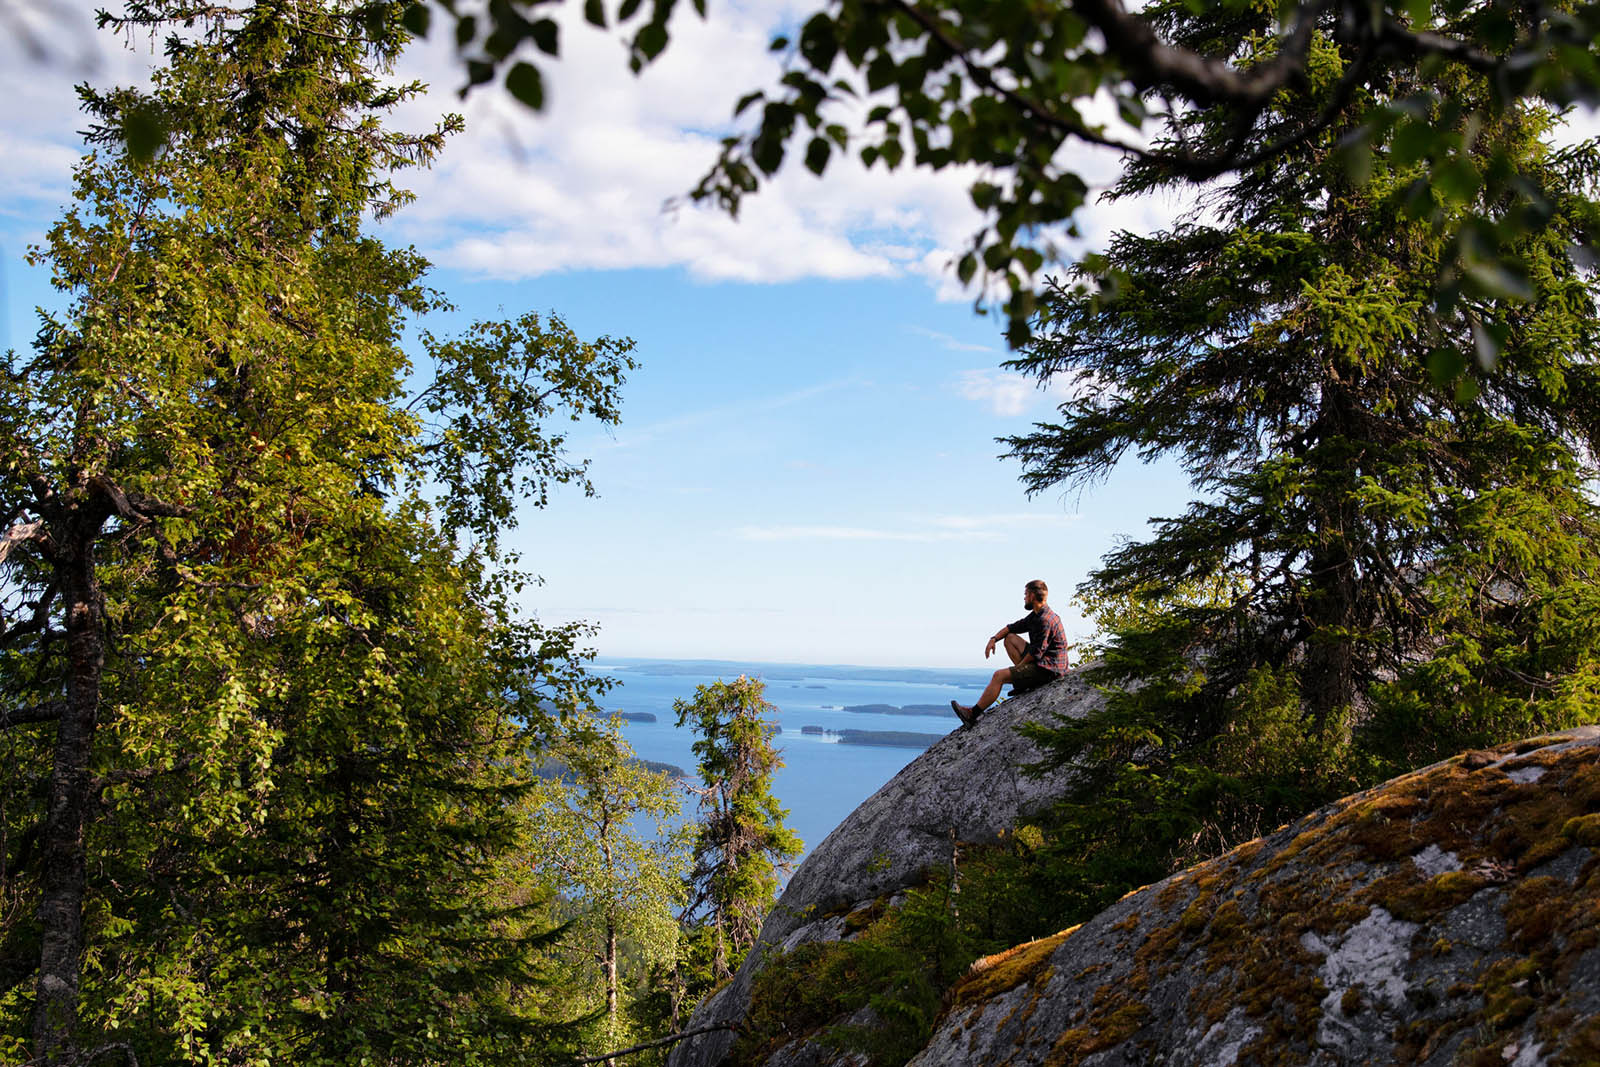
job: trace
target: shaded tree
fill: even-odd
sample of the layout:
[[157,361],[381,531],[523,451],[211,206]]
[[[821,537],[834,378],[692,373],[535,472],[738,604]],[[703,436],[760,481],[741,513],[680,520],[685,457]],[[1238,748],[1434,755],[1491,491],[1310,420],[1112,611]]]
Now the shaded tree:
[[[1155,600],[1160,611],[1121,613],[1099,679],[1115,687],[1105,712],[1036,735],[1084,776],[1063,811],[1069,865],[1089,884],[1088,905],[1277,825],[1317,802],[1461,749],[1593,719],[1599,564],[1591,480],[1600,432],[1593,281],[1579,246],[1594,217],[1595,146],[1548,147],[1559,116],[1544,104],[1518,103],[1483,119],[1492,92],[1470,63],[1432,70],[1427,94],[1413,72],[1362,89],[1372,106],[1403,100],[1468,150],[1456,181],[1429,184],[1420,146],[1398,136],[1372,155],[1368,181],[1353,181],[1341,161],[1354,121],[1346,120],[1212,189],[1203,210],[1156,236],[1117,235],[1104,262],[1054,286],[1033,342],[1010,366],[1074,389],[1056,421],[1007,440],[1031,492],[1091,484],[1127,455],[1176,457],[1202,494],[1182,515],[1157,520],[1151,538],[1113,551],[1087,585],[1104,602]],[[1455,269],[1459,228],[1529,212],[1547,214],[1543,227],[1519,232],[1508,252],[1528,267],[1526,291],[1511,299],[1491,284],[1463,284],[1448,307],[1433,302],[1433,280]],[[1170,5],[1149,9],[1189,48],[1265,61],[1272,48],[1269,22]],[[1236,136],[1226,110],[1176,123],[1166,136],[1204,150]],[[1132,167],[1113,196],[1169,187],[1186,175],[1159,162]],[[1330,35],[1313,40],[1323,82],[1341,79],[1357,57]],[[1314,86],[1279,96],[1269,120],[1293,125],[1322,106]],[[1483,176],[1495,171],[1531,175],[1535,181],[1512,195]],[[1114,299],[1086,284],[1104,267]]]

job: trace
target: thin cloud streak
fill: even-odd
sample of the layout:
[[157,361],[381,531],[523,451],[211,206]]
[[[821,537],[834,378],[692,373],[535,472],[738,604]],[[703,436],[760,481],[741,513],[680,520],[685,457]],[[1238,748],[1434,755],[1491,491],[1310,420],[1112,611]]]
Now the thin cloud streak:
[[1007,513],[977,516],[940,516],[912,522],[903,528],[871,527],[819,524],[791,524],[743,525],[732,531],[736,538],[753,541],[864,541],[930,543],[960,541],[1000,541],[1020,527],[1065,526],[1077,521],[1079,516],[1074,514]]
[[799,404],[845,388],[862,386],[867,384],[858,378],[848,378],[808,386],[758,402],[720,405],[632,428],[623,435],[600,442],[586,443],[584,447],[592,451],[599,448],[618,449],[631,448],[650,443],[664,436],[684,430],[692,430],[710,423],[727,421],[732,418],[773,411]]
[[948,334],[916,325],[906,327],[908,332],[918,335],[937,342],[946,350],[985,353],[992,353],[996,351],[993,346],[966,342],[960,340]]
[[825,525],[772,525],[768,526],[742,526],[735,529],[733,535],[743,540],[758,541],[867,541],[900,542],[991,541],[1000,539],[1000,534],[981,530],[897,530]]

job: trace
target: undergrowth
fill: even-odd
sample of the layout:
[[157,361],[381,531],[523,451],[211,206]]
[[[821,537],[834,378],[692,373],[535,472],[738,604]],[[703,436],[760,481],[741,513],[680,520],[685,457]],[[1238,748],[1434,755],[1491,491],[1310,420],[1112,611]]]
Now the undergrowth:
[[755,977],[746,1024],[732,1056],[739,1067],[762,1063],[779,1047],[802,1038],[868,1056],[871,1067],[900,1067],[925,1046],[941,1009],[944,994],[976,959],[1057,930],[1077,920],[1070,915],[1084,906],[1075,887],[1063,895],[1057,869],[1060,860],[1037,827],[1024,826],[995,845],[965,848],[953,881],[949,870],[935,872],[891,907],[880,904],[863,913],[871,918],[847,940],[804,944],[769,960]]

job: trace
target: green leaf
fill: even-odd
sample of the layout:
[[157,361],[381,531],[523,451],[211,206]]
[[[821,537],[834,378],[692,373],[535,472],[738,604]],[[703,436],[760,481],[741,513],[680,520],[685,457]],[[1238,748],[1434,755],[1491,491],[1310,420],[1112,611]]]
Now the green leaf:
[[1375,132],[1370,124],[1362,124],[1341,139],[1335,148],[1340,167],[1355,186],[1364,187],[1371,179],[1373,164],[1372,139]]
[[786,50],[789,46],[790,42],[788,37],[783,35],[776,35],[770,40],[768,48],[769,52],[778,52]]
[[635,39],[635,48],[647,60],[652,60],[661,54],[668,42],[668,32],[664,24],[651,21],[641,28]]
[[642,0],[622,0],[618,10],[618,22],[625,22],[631,19],[641,6]]
[[130,156],[135,160],[142,163],[149,162],[166,143],[169,132],[169,125],[159,106],[151,101],[143,101],[125,110],[122,116],[122,135]]
[[1482,177],[1471,162],[1457,155],[1440,164],[1433,173],[1433,186],[1450,202],[1458,205],[1470,203],[1477,195],[1482,186]]
[[976,257],[973,253],[969,252],[962,256],[958,263],[957,274],[959,281],[964,285],[968,284],[976,273],[978,263]]
[[584,9],[584,15],[587,22],[597,27],[605,28],[607,24],[604,0],[585,0]]
[[811,172],[820,177],[825,171],[831,151],[831,146],[828,140],[819,136],[812,138],[808,145],[805,158],[805,165]]
[[800,54],[819,76],[825,76],[833,64],[838,48],[834,22],[824,12],[813,15],[802,28],[799,46]]
[[1453,349],[1436,349],[1428,354],[1426,364],[1430,378],[1436,386],[1443,387],[1456,379],[1466,367],[1468,361],[1461,353]]
[[1473,320],[1471,326],[1475,355],[1479,366],[1485,370],[1491,369],[1497,364],[1499,355],[1502,350],[1506,334],[1505,326],[1498,324],[1485,324],[1477,320]]
[[544,106],[544,88],[540,71],[530,63],[520,60],[508,72],[505,79],[505,87],[513,97],[534,111],[541,111]]
[[1529,277],[1519,266],[1498,260],[1469,261],[1463,265],[1463,270],[1480,288],[1484,294],[1493,298],[1520,301],[1531,301],[1535,294]]
[[751,159],[763,173],[769,176],[775,173],[780,167],[785,154],[784,140],[782,136],[770,135],[764,131],[762,135],[757,137],[751,144]]
[[559,56],[559,26],[554,20],[547,18],[534,21],[529,28],[529,33],[536,47],[541,51],[550,56]]
[[1433,153],[1445,137],[1425,119],[1408,119],[1402,121],[1393,132],[1391,140],[1391,153],[1394,164],[1400,167],[1406,167]]
[[402,26],[415,37],[426,37],[431,23],[431,9],[421,3],[413,3],[406,8],[401,17]]

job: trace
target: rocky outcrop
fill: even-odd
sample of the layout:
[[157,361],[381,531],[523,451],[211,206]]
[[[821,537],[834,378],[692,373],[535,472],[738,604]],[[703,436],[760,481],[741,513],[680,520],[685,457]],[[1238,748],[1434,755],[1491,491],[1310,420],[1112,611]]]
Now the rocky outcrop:
[[[1040,755],[1014,728],[1024,722],[1051,722],[1057,715],[1080,716],[1099,703],[1100,695],[1074,674],[1043,689],[998,704],[971,728],[957,729],[919,756],[840,824],[801,864],[764,924],[760,939],[733,980],[700,1004],[686,1030],[739,1022],[748,1007],[752,977],[765,963],[773,946],[785,952],[807,942],[837,940],[845,935],[849,914],[920,881],[928,869],[949,863],[954,845],[990,841],[1048,803],[1061,786],[1019,774],[1019,768]],[[674,1049],[668,1067],[714,1067],[725,1060],[735,1038],[722,1030],[687,1040]],[[780,1053],[784,1063],[825,1062],[817,1051],[802,1044]]]
[[949,1007],[914,1067],[985,1065],[1116,1065],[1345,1064],[1600,1065],[1600,729],[1589,728],[1459,757],[1355,795],[1282,830],[1129,896],[1080,927],[981,961],[948,996]]
[[[1212,860],[1129,895],[1083,925],[976,962],[945,996],[943,1013],[911,1067],[983,1065],[1225,1067],[1231,1064],[1600,1066],[1600,726],[1461,755],[1355,795]],[[691,1027],[741,1023],[749,1007],[752,977],[784,950],[853,937],[929,870],[950,863],[952,844],[992,839],[1050,801],[1060,783],[1032,781],[1016,769],[1037,755],[1012,729],[1018,722],[1087,712],[1100,699],[1076,677],[1003,706],[977,728],[955,732],[910,765],[849,818],[807,858],[766,923],[760,945],[733,981],[699,1007]],[[783,1045],[765,1045],[765,1067],[864,1067],[867,1058],[832,1041],[814,1020]],[[681,1045],[670,1067],[720,1067],[733,1047],[732,1034],[717,1031]],[[873,1028],[871,1009],[862,1009],[843,1023]]]

